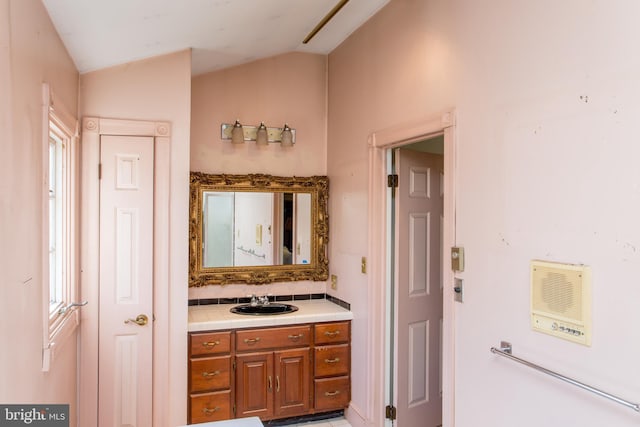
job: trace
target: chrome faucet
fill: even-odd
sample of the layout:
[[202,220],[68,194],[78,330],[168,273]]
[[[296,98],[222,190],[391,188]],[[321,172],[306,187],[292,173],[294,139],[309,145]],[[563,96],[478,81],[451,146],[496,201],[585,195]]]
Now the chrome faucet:
[[270,301],[267,295],[259,296],[254,295],[256,294],[252,294],[248,296],[251,298],[250,303],[251,306],[265,305],[269,305]]

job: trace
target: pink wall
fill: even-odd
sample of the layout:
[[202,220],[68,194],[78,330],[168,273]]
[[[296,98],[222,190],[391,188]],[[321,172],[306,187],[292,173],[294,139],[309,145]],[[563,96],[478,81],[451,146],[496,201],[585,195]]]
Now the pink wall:
[[[192,81],[191,152],[191,170],[213,173],[264,173],[287,176],[296,175],[301,176],[326,175],[326,134],[327,110],[326,56],[300,53],[289,53],[198,76]],[[280,127],[286,122],[296,130],[296,143],[294,147],[284,149],[277,144],[270,144],[266,147],[256,147],[254,142],[248,142],[239,147],[220,139],[220,123],[233,123],[235,118],[248,125],[257,125],[263,120],[268,126]],[[224,286],[212,286],[190,289],[189,294],[190,299],[217,297],[242,296],[253,293],[289,294],[325,291],[325,282],[296,282],[253,286],[244,285]]]
[[2,153],[0,157],[0,240],[0,270],[2,274],[0,291],[0,403],[71,403],[71,422],[75,423],[76,397],[76,355],[75,336],[67,340],[57,351],[50,372],[42,373],[42,293],[43,271],[42,201],[45,196],[42,172],[42,135],[42,82],[48,82],[56,96],[56,102],[62,103],[72,114],[76,114],[78,74],[40,1],[30,0],[0,0],[0,129]]
[[183,51],[81,75],[80,102],[82,116],[129,119],[170,121],[172,126],[171,136],[170,199],[170,225],[169,240],[170,244],[169,289],[168,295],[156,295],[156,308],[160,308],[157,314],[169,316],[169,331],[159,331],[155,339],[167,344],[161,355],[153,355],[156,363],[161,356],[161,362],[169,365],[168,389],[155,389],[156,394],[166,394],[165,400],[172,403],[163,405],[164,419],[169,427],[186,423],[186,404],[187,382],[186,377],[187,295],[188,259],[188,211],[190,128],[191,64],[191,51]]
[[[366,324],[383,313],[367,313],[367,278],[359,273],[359,259],[368,249],[367,225],[360,216],[367,210],[367,137],[370,133],[455,107],[457,111],[457,243],[466,249],[465,302],[456,306],[455,419],[456,427],[565,425],[630,427],[638,424],[637,413],[490,354],[489,348],[509,339],[516,354],[634,401],[640,400],[640,370],[636,369],[640,345],[640,311],[636,310],[640,294],[635,273],[640,257],[640,232],[636,222],[640,214],[640,170],[637,166],[640,148],[635,139],[639,129],[640,58],[633,53],[640,31],[634,18],[640,11],[640,6],[634,1],[552,2],[515,2],[507,0],[480,3],[473,0],[394,0],[329,55],[328,174],[331,180],[331,269],[346,286],[339,287],[338,296],[351,302],[354,313],[354,360],[366,360]],[[534,332],[529,327],[529,261],[536,258],[591,265],[593,273],[593,346],[584,347]],[[358,409],[366,406],[370,391],[360,386],[368,368],[354,363],[353,402]]]
[[[330,240],[330,270],[338,276],[337,297],[350,302],[355,318],[353,322],[353,360],[367,360],[369,323],[385,313],[368,313],[369,297],[367,275],[360,272],[361,257],[367,256],[370,242],[367,219],[369,180],[369,155],[367,139],[372,132],[424,118],[442,111],[451,104],[451,55],[442,35],[445,22],[436,18],[442,8],[425,1],[392,1],[329,55],[329,91],[328,174],[332,183],[330,202],[331,231]],[[370,396],[378,391],[368,389],[367,384],[372,374],[367,363],[353,364],[352,406],[361,417],[367,417]]]

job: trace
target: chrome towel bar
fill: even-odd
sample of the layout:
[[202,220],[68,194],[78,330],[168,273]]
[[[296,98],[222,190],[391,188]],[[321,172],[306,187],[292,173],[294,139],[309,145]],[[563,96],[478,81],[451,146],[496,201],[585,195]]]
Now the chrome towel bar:
[[558,379],[574,385],[578,387],[591,392],[597,395],[613,401],[636,411],[636,412],[640,412],[640,405],[621,398],[588,385],[548,369],[512,355],[512,346],[509,342],[502,341],[499,348],[491,347],[490,352],[499,355],[544,373]]

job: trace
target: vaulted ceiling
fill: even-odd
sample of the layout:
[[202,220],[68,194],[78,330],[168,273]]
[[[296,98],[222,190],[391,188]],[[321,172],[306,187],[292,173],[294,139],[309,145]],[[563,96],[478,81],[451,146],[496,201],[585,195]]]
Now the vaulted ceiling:
[[349,0],[316,36],[304,45],[303,40],[340,1],[336,0],[42,0],[53,22],[77,68],[82,73],[149,57],[192,48],[192,74],[196,75],[287,52],[296,51],[326,54],[330,52],[390,0]]

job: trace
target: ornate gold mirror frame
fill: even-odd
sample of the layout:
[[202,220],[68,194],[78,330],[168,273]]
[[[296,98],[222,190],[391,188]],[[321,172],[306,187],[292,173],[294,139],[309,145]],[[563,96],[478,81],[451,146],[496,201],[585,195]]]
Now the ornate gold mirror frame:
[[[191,172],[190,177],[190,216],[189,235],[190,239],[189,286],[194,287],[209,285],[220,285],[236,283],[261,284],[276,282],[299,281],[307,280],[322,281],[328,279],[328,258],[327,254],[328,232],[328,178],[324,176],[300,177],[283,177],[261,174],[239,175],[221,175]],[[203,206],[204,192],[256,192],[311,193],[311,259],[308,264],[256,266],[244,267],[203,267]]]

